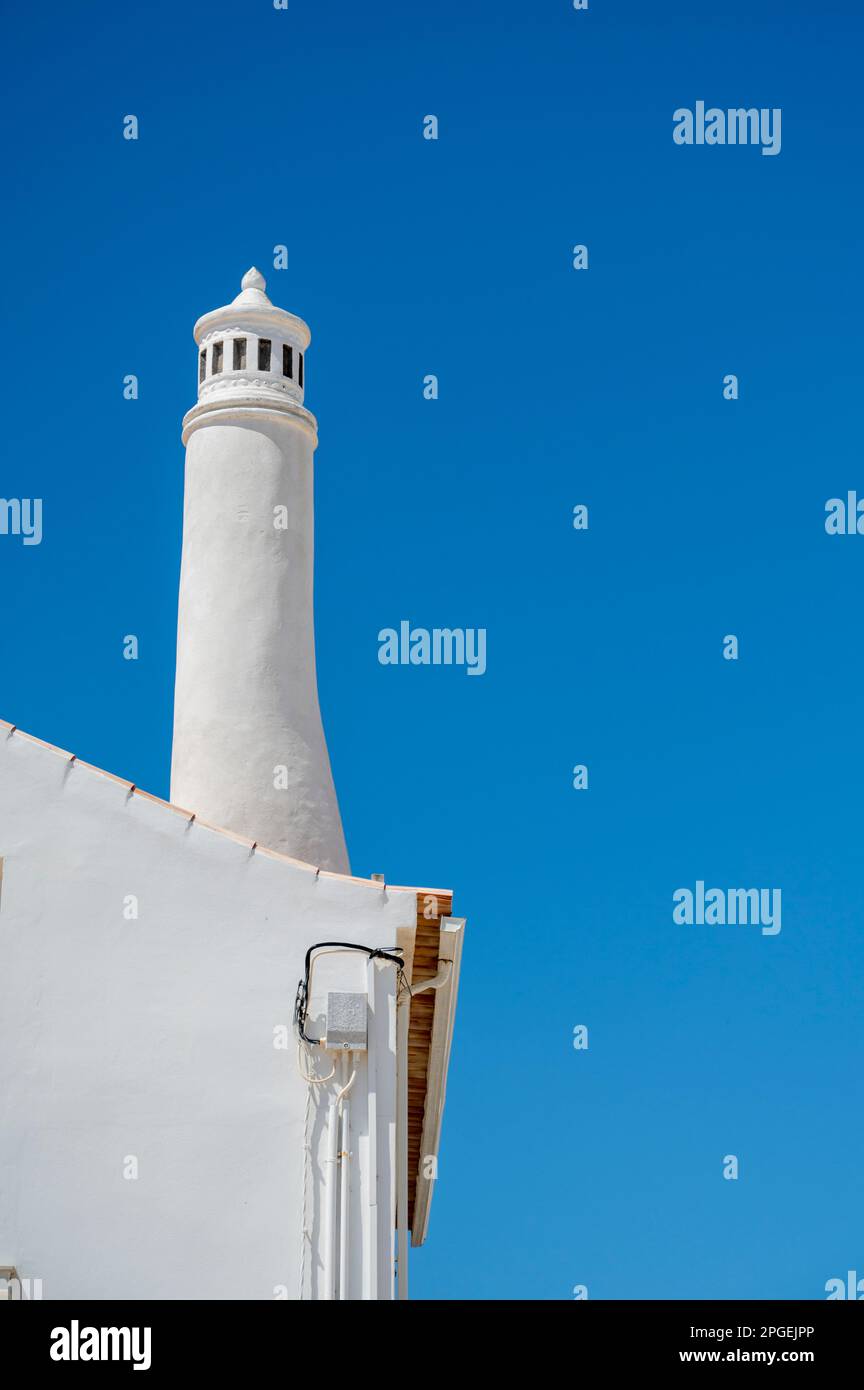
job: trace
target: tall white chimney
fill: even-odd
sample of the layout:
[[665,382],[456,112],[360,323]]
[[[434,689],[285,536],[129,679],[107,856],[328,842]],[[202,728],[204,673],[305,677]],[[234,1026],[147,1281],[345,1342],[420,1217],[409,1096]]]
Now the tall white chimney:
[[304,359],[311,335],[305,322],[269,302],[264,278],[254,267],[243,277],[240,294],[229,305],[202,316],[193,332],[199,348],[198,403],[183,419],[183,441],[187,448],[171,792],[171,800],[209,821],[311,864],[348,873],[349,865],[318,704],[313,623],[313,456],[317,441],[316,419],[304,406]]

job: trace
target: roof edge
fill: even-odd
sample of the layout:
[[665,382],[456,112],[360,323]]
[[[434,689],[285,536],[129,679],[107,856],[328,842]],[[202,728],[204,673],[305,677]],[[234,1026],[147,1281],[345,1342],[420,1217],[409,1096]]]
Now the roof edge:
[[439,1152],[458,997],[466,918],[444,916],[440,919],[438,958],[439,968],[449,960],[450,972],[447,982],[434,991],[433,1021],[428,1053],[425,1102],[420,1144],[420,1159],[417,1175],[411,1227],[411,1245],[417,1247],[424,1243],[428,1234],[432,1198],[437,1178],[427,1174],[426,1160],[431,1157],[438,1158]]
[[26,732],[10,722],[0,719],[0,732],[5,731],[6,739],[17,737],[28,743],[61,757],[95,775],[109,779],[126,788],[129,796],[134,795],[164,808],[172,813],[184,816],[187,820],[240,844],[253,852],[314,874],[318,877],[374,888],[379,892],[387,891],[444,896],[451,890],[387,884],[379,879],[366,878],[338,873],[291,857],[201,818],[195,813],[139,788],[136,784],[78,758],[77,755]]

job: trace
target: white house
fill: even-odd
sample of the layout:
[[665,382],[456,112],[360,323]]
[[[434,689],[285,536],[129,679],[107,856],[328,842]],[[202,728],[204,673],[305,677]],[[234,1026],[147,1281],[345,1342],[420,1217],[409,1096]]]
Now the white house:
[[183,420],[187,457],[171,804],[4,723],[0,730],[0,1296],[61,1298],[380,1299],[408,1297],[407,1248],[426,1239],[451,1046],[464,922],[452,916],[452,893],[351,877],[318,706],[312,616],[314,419],[303,403],[308,326],[270,303],[262,276],[252,269],[233,303],[198,320],[199,401]]

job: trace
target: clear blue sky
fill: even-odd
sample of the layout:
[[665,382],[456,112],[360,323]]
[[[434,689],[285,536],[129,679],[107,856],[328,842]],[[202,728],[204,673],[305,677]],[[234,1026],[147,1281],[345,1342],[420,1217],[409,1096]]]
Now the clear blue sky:
[[[168,789],[183,463],[179,421],[196,396],[195,318],[232,297],[251,262],[265,270],[273,299],[311,323],[306,399],[317,416],[317,621],[322,708],[355,872],[452,887],[469,925],[439,1182],[428,1245],[413,1259],[414,1296],[565,1299],[583,1282],[593,1298],[823,1298],[825,1280],[864,1266],[861,1190],[864,916],[861,587],[864,538],[825,535],[825,500],[864,487],[861,428],[861,10],[852,3],[732,0],[722,5],[553,0],[423,4],[249,0],[72,6],[51,1],[6,16],[4,282],[4,445],[0,496],[44,498],[44,543],[34,548],[0,536],[3,627],[0,716],[164,796]],[[697,102],[783,108],[782,153],[673,145],[672,111]],[[380,666],[376,633],[400,622],[488,629],[488,672]],[[697,883],[782,888],[783,931],[674,925],[672,892]],[[589,272],[570,268],[574,243],[589,245]],[[571,529],[574,504],[590,505],[588,533]],[[125,633],[139,635],[140,661],[121,659]],[[440,375],[440,400],[422,399],[424,374]],[[571,789],[573,764],[589,765],[589,790]],[[740,400],[723,401],[724,374],[739,374]],[[122,400],[125,374],[140,375],[140,400]],[[740,637],[738,663],[721,657],[724,634]],[[420,138],[427,113],[440,118],[438,143]],[[121,138],[126,113],[140,119],[138,143]],[[272,271],[275,244],[289,245],[289,269]],[[576,1024],[590,1027],[588,1051],[570,1045]],[[728,1153],[740,1159],[739,1181],[721,1177]]]

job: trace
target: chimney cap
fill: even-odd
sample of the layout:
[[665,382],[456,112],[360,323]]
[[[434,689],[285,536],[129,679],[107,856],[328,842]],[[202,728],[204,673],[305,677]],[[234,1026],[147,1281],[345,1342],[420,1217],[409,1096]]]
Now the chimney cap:
[[266,280],[257,267],[251,266],[242,277],[240,293],[228,304],[206,313],[195,323],[194,336],[199,346],[205,337],[214,333],[235,331],[240,332],[248,331],[263,336],[270,334],[294,344],[301,352],[307,350],[311,337],[310,329],[302,319],[274,305],[266,293]]
[[263,291],[266,290],[266,280],[257,267],[253,266],[243,275],[241,282],[241,290],[255,289]]

